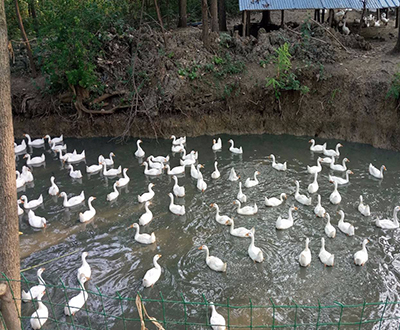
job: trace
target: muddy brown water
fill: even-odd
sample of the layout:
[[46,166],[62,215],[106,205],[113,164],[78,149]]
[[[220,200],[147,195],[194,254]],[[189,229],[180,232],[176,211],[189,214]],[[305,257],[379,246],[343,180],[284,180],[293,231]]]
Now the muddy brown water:
[[[86,150],[86,161],[88,165],[96,163],[99,154],[108,155],[112,150],[116,155],[115,166],[128,167],[131,181],[114,203],[106,202],[106,197],[116,179],[108,179],[99,174],[87,176],[83,161],[75,166],[83,172],[82,182],[71,179],[57,156],[47,149],[33,149],[33,155],[46,154],[46,167],[33,168],[34,184],[26,187],[25,194],[31,199],[43,194],[45,204],[34,212],[47,218],[48,226],[45,230],[35,230],[29,226],[26,215],[20,216],[22,268],[30,267],[76,250],[79,252],[45,265],[44,279],[48,284],[78,287],[76,272],[81,265],[80,251],[88,251],[88,261],[92,268],[92,279],[86,285],[87,289],[111,297],[116,297],[117,293],[133,300],[123,302],[124,317],[138,318],[134,301],[137,291],[145,298],[159,299],[161,290],[164,299],[196,301],[203,302],[203,295],[209,301],[225,304],[228,298],[231,305],[247,305],[250,298],[255,305],[269,305],[271,297],[275,304],[289,304],[293,302],[312,305],[332,304],[336,301],[346,304],[391,300],[397,302],[400,273],[399,230],[378,230],[372,221],[377,217],[391,217],[394,206],[399,204],[400,153],[377,149],[367,145],[343,142],[340,159],[347,156],[350,160],[349,167],[354,173],[349,184],[339,188],[343,200],[339,206],[331,205],[328,200],[333,186],[327,181],[331,170],[325,166],[318,180],[323,204],[336,227],[339,217],[335,212],[341,208],[356,228],[356,237],[348,237],[339,231],[335,239],[326,239],[326,249],[335,254],[335,267],[326,269],[319,261],[320,238],[324,236],[325,221],[315,217],[313,211],[317,199],[313,194],[313,206],[305,207],[294,200],[294,180],[299,180],[303,194],[314,178],[306,172],[306,165],[315,165],[318,154],[310,152],[307,137],[260,135],[234,136],[235,144],[244,148],[243,156],[234,155],[229,152],[228,135],[222,135],[223,149],[220,153],[211,151],[212,137],[208,136],[187,139],[187,150],[198,150],[200,163],[205,165],[203,174],[209,188],[203,193],[199,192],[188,168],[184,177],[178,180],[186,189],[186,196],[176,201],[186,206],[186,216],[175,216],[168,211],[169,200],[167,193],[172,190],[173,180],[166,174],[155,178],[145,176],[140,161],[133,156],[136,149],[135,139],[122,146],[104,138],[78,139],[67,139],[68,150]],[[61,190],[74,195],[84,190],[86,197],[97,196],[93,204],[98,213],[92,222],[84,224],[78,222],[78,214],[87,207],[65,210],[60,199],[52,198],[47,192],[52,174]],[[212,202],[218,203],[222,213],[234,217],[236,226],[256,229],[255,244],[263,250],[266,261],[255,265],[246,253],[251,239],[232,237],[228,228],[215,222],[215,211],[209,207]],[[137,202],[137,195],[146,191],[149,182],[155,183],[155,195],[151,209],[156,219],[140,230],[147,233],[155,232],[158,241],[152,245],[141,245],[134,240],[134,229],[126,229],[139,219],[145,208]],[[238,190],[238,182],[227,181],[231,166],[237,170],[243,181],[258,170],[260,183],[254,188],[243,189],[249,200],[258,204],[259,212],[254,216],[237,215],[233,203]],[[122,321],[93,313],[81,311],[74,318],[74,323],[98,329],[122,328]],[[179,154],[172,155],[170,140],[143,139],[142,145],[147,155],[171,155],[170,164],[176,167],[179,163]],[[48,288],[44,301],[48,306],[50,299],[56,305],[50,315],[61,322],[72,321],[63,315],[64,293],[60,288]],[[163,270],[161,277],[153,288],[145,289],[140,285],[145,272],[152,267],[152,257],[159,253],[163,255],[159,262]],[[211,255],[218,256],[228,263],[227,273],[222,274],[210,270],[205,263],[205,253],[197,248],[205,243],[210,249]],[[299,206],[299,211],[294,213],[295,222],[292,228],[278,233],[275,229],[275,221],[279,215],[285,216],[291,204]],[[369,261],[363,268],[353,265],[353,254],[360,249],[363,238],[368,238]],[[311,239],[312,262],[308,268],[300,268],[297,257],[303,249],[306,236]],[[271,324],[272,309],[261,309],[253,312],[253,325]],[[264,203],[264,196],[275,196],[285,191],[289,196],[288,200],[277,208],[267,208]],[[103,296],[104,311],[110,315],[121,316],[121,302]],[[249,311],[230,310],[230,323],[244,326],[249,324]],[[206,307],[188,307],[188,322],[205,322]],[[388,169],[383,180],[376,180],[367,173],[370,161],[377,166],[385,164]],[[183,307],[169,303],[167,307],[167,319],[180,321],[184,319]],[[288,161],[287,172],[275,172],[267,155],[274,153],[279,161]],[[364,217],[356,210],[360,193],[371,207],[372,217]],[[88,308],[99,313],[103,312],[101,298],[90,294],[87,304]],[[293,322],[293,311],[276,310],[277,322],[281,324]],[[150,315],[162,320],[163,316],[160,303],[146,304]],[[316,323],[316,312],[306,310],[299,314],[299,320]],[[379,318],[383,308],[369,308],[364,311],[364,318]],[[321,319],[328,322],[338,320],[338,310],[322,313]],[[399,309],[394,305],[386,307],[385,316],[399,316]],[[361,310],[343,313],[346,320],[358,320]],[[29,317],[34,310],[32,304],[23,304],[22,314]],[[210,179],[217,159],[221,177],[216,180]],[[28,280],[36,281],[36,268],[23,273]],[[333,148],[338,141],[318,140]],[[16,166],[19,171],[26,161],[18,157]],[[44,329],[56,328],[55,321],[49,320]],[[131,329],[139,329],[139,323],[129,323]],[[221,307],[220,312],[227,317],[227,310]],[[77,291],[66,291],[69,298]],[[173,325],[170,329],[180,329],[180,325]],[[71,327],[59,325],[62,329]]]

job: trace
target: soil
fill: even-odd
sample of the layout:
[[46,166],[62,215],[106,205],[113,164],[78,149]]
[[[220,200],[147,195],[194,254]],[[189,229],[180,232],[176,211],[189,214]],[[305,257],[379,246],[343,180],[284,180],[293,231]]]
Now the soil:
[[[137,74],[135,83],[143,82],[139,101],[130,100],[127,107],[109,115],[85,115],[78,119],[69,94],[53,95],[46,92],[45,77],[40,77],[34,80],[14,68],[12,80],[12,89],[15,135],[20,138],[25,131],[38,137],[44,134],[82,137],[127,135],[149,137],[157,136],[182,135],[263,133],[304,135],[366,143],[382,148],[400,150],[400,112],[397,101],[387,96],[394,75],[399,69],[400,57],[389,54],[396,42],[397,32],[394,28],[393,13],[389,12],[390,21],[387,26],[363,28],[359,36],[357,24],[348,23],[361,16],[359,12],[349,12],[347,22],[352,34],[346,36],[335,30],[311,22],[310,38],[305,38],[302,23],[314,12],[300,11],[289,11],[285,15],[288,28],[267,33],[264,29],[257,32],[257,37],[242,38],[237,35],[211,35],[213,52],[204,49],[201,39],[201,30],[197,27],[168,31],[168,49],[161,53],[162,35],[153,31],[143,35],[141,42],[146,47],[139,52],[135,66]],[[129,35],[112,37],[105,57],[98,59],[99,79],[106,82],[105,93],[132,88],[128,70],[137,41]],[[266,78],[274,76],[275,66],[270,57],[283,42],[288,42],[292,47],[294,71],[302,84],[309,87],[309,93],[302,95],[297,91],[283,91],[278,102],[271,87],[266,87]],[[245,71],[222,74],[223,67],[215,64],[216,58],[224,58],[230,71],[232,65],[244,65]],[[106,110],[124,101],[120,94],[100,104]],[[280,23],[280,13],[272,12],[272,20]],[[252,14],[252,23],[261,20],[261,14]],[[229,21],[231,27],[239,22],[238,18]]]

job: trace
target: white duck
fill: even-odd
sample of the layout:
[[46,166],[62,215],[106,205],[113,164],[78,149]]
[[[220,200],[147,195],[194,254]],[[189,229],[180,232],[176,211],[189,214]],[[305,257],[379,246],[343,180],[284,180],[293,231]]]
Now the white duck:
[[381,219],[376,219],[376,223],[375,221],[376,226],[385,229],[394,229],[399,228],[399,223],[397,215],[400,209],[400,206],[396,206],[393,211],[393,220],[389,219],[385,219],[379,220]]
[[257,178],[257,175],[260,175],[260,172],[259,171],[255,171],[253,179],[249,178],[246,179],[244,186],[247,188],[255,186],[259,184],[259,182]]
[[338,228],[345,234],[349,236],[354,236],[355,232],[355,228],[354,227],[351,223],[347,222],[344,221],[345,217],[344,211],[340,210],[337,212],[341,217],[338,223]]
[[210,302],[210,306],[212,310],[211,316],[210,319],[210,324],[213,330],[225,330],[227,329],[226,324],[226,322],[223,316],[217,312],[213,302]]
[[82,191],[80,195],[74,196],[69,199],[68,198],[66,193],[65,192],[61,192],[58,196],[63,197],[63,206],[66,208],[72,207],[80,204],[84,202],[85,198],[84,191]]
[[379,169],[378,169],[370,163],[369,166],[369,173],[376,178],[381,179],[383,178],[383,171],[385,171],[387,170],[385,166],[386,165],[382,165],[379,171]]
[[335,238],[336,234],[336,230],[334,226],[330,223],[330,216],[327,212],[325,215],[326,219],[327,217],[327,222],[324,229],[326,234],[329,238]]
[[148,164],[145,160],[141,165],[145,167],[144,172],[145,175],[154,176],[158,176],[162,174],[162,168],[150,168],[150,170]]
[[335,157],[333,156],[332,155],[331,160],[332,160],[330,164],[330,168],[335,171],[345,172],[347,169],[346,163],[349,162],[350,162],[347,157],[342,160],[342,164],[335,164]]
[[227,225],[227,222],[231,220],[232,220],[229,216],[225,215],[220,215],[219,212],[219,205],[218,207],[217,203],[213,203],[209,206],[216,209],[216,215],[215,220],[219,223],[223,225]]
[[335,205],[339,204],[341,202],[342,198],[340,194],[337,189],[338,187],[338,185],[336,181],[334,181],[334,189],[332,193],[331,193],[329,198],[331,203]]
[[142,140],[138,139],[136,143],[137,145],[137,149],[135,153],[135,155],[137,158],[141,158],[145,156],[145,153],[143,149],[141,148],[140,143],[142,143]]
[[171,150],[173,153],[177,153],[185,151],[185,149],[183,145],[184,144],[180,144],[178,145],[172,145]]
[[82,174],[80,170],[74,170],[73,166],[71,165],[69,165],[68,168],[70,170],[69,175],[72,179],[73,178],[77,179],[82,178]]
[[25,136],[28,140],[28,145],[34,147],[36,147],[43,146],[45,142],[43,138],[35,139],[36,140],[31,140],[31,139],[30,135],[26,134],[24,134],[24,138]]
[[21,144],[19,145],[18,146],[15,142],[14,145],[14,150],[15,154],[18,154],[24,152],[26,149],[26,144],[25,140],[22,140]]
[[346,178],[344,179],[340,177],[334,176],[329,175],[329,180],[331,183],[335,182],[340,185],[348,184],[349,182],[349,174],[355,174],[350,170],[348,170],[344,173],[346,173]]
[[25,181],[26,183],[33,182],[34,178],[32,173],[30,169],[26,166],[23,166],[22,169],[21,176]]
[[309,248],[309,243],[310,241],[308,237],[307,236],[305,243],[305,248],[301,253],[299,257],[299,264],[303,267],[307,267],[310,265],[312,258],[311,254],[311,250]]
[[106,176],[111,177],[119,175],[122,173],[122,167],[120,166],[116,169],[112,168],[107,170],[107,167],[105,163],[102,164],[103,168],[103,175]]
[[180,215],[184,215],[185,213],[185,207],[184,205],[180,205],[174,204],[174,198],[172,193],[169,193],[168,195],[170,198],[170,202],[169,209],[173,214]]
[[181,138],[176,138],[176,136],[172,135],[171,135],[170,139],[174,140],[172,142],[173,145],[178,145],[187,143],[186,142],[186,136],[180,137]]
[[64,306],[64,311],[65,315],[69,316],[74,315],[83,307],[88,297],[88,294],[84,286],[84,284],[87,280],[87,278],[83,275],[78,279],[80,286],[81,290],[78,295],[77,295],[71,299],[69,301],[65,307]]
[[47,137],[49,145],[52,144],[62,144],[63,142],[63,135],[62,135],[58,137],[51,138],[49,135],[45,135],[44,138],[45,140]]
[[163,163],[163,164],[169,162],[170,157],[169,156],[168,154],[166,157],[162,156],[155,156],[157,157],[150,156],[152,157],[152,161],[154,162]]
[[218,138],[217,142],[214,138],[213,141],[212,150],[215,151],[221,150],[222,148],[222,142],[221,138]]
[[168,163],[165,167],[168,175],[175,175],[184,174],[185,172],[185,167],[183,166],[177,166],[171,169]]
[[14,171],[16,172],[16,188],[18,189],[23,187],[26,183],[26,182],[21,176],[20,172],[18,170]]
[[312,193],[316,193],[318,191],[319,187],[317,179],[318,179],[318,173],[317,171],[314,175],[314,181],[310,184],[309,184],[308,188],[308,192],[312,194]]
[[29,210],[28,215],[28,221],[31,227],[38,228],[46,228],[47,225],[46,220],[44,217],[36,216],[33,210]]
[[240,201],[236,200],[233,203],[237,205],[237,213],[243,215],[253,215],[257,213],[258,212],[258,208],[256,203],[254,203],[254,206],[249,206],[241,207],[241,205]]
[[55,151],[54,152],[65,151],[67,150],[67,146],[65,143],[64,145],[56,144],[52,142],[51,145],[51,150]]
[[358,206],[358,210],[362,215],[366,216],[370,216],[371,214],[370,210],[370,206],[363,203],[363,197],[361,194],[359,198],[360,202]]
[[243,150],[241,146],[240,148],[234,147],[234,141],[231,139],[228,141],[231,145],[229,149],[232,153],[237,154],[243,154]]
[[309,199],[306,195],[302,194],[299,193],[299,183],[296,179],[295,184],[296,184],[295,199],[300,203],[304,205],[311,205],[312,201],[312,199],[310,196]]
[[33,299],[37,299],[38,295],[44,291],[46,290],[45,284],[46,284],[42,277],[42,273],[44,272],[45,268],[39,268],[37,271],[37,276],[39,284],[34,286],[27,292],[23,290],[21,294],[22,301],[25,303],[32,300]]
[[45,290],[42,290],[37,297],[37,307],[38,307],[36,311],[32,313],[30,320],[30,322],[32,329],[41,329],[42,326],[47,322],[48,316],[48,309],[43,303],[41,300],[44,294],[45,294]]
[[278,206],[282,204],[285,198],[286,200],[287,198],[287,197],[286,193],[281,193],[279,196],[279,198],[273,197],[269,198],[265,197],[265,205],[271,207]]
[[[89,174],[93,174],[101,171],[103,167],[101,160],[100,159],[99,160],[98,164],[95,164],[90,166],[86,166],[86,172]],[[99,158],[102,157],[103,156],[99,156]],[[104,158],[103,159],[104,161]]]
[[139,224],[135,223],[128,228],[135,228],[136,230],[135,236],[134,237],[136,241],[142,244],[151,244],[155,243],[156,239],[154,232],[149,235],[150,234],[140,234],[140,229]]
[[240,176],[236,174],[236,173],[233,167],[232,167],[230,171],[230,173],[228,179],[230,181],[235,181],[239,180]]
[[95,209],[92,205],[92,201],[96,199],[96,197],[91,196],[88,200],[88,204],[89,210],[86,211],[82,213],[81,211],[79,214],[79,219],[81,223],[87,222],[93,219],[96,214],[96,210]]
[[276,229],[281,230],[287,229],[293,226],[294,222],[293,216],[292,212],[298,210],[298,208],[294,206],[292,206],[289,208],[288,215],[288,219],[285,219],[280,216],[278,218],[276,222]]
[[368,239],[364,239],[364,240],[362,244],[362,249],[358,251],[354,254],[354,261],[355,265],[362,266],[368,261],[368,252],[366,248],[366,244],[369,242]]
[[193,150],[188,154],[187,154],[185,149],[183,149],[183,153],[181,157],[183,161],[184,160],[191,160],[196,161],[198,158],[198,152]]
[[386,25],[388,24],[389,20],[390,19],[386,17],[386,13],[382,13],[381,16],[381,21]]
[[321,157],[321,164],[326,164],[328,165],[332,163],[333,161],[332,162],[332,157]]
[[324,147],[323,152],[325,156],[326,156],[333,157],[331,156],[339,157],[340,155],[340,153],[339,148],[344,146],[342,144],[338,143],[335,149],[326,149],[326,146]]
[[307,164],[307,172],[311,174],[313,174],[318,173],[322,171],[321,161],[322,159],[323,158],[319,157],[317,159],[317,165],[315,166],[308,166]]
[[176,197],[184,197],[185,195],[185,187],[183,186],[179,186],[178,182],[178,178],[174,175],[172,177],[175,183],[174,182],[173,192]]
[[203,176],[200,172],[198,173],[200,174],[197,180],[197,189],[203,192],[207,189],[207,183],[204,181]]
[[85,159],[85,150],[83,150],[80,154],[76,153],[76,151],[75,149],[71,156],[70,154],[67,158],[66,161],[66,162],[71,163],[76,163],[81,161]]
[[248,253],[250,257],[254,262],[258,262],[261,263],[264,259],[263,253],[262,250],[254,245],[255,237],[255,228],[252,228],[246,235],[246,236],[251,238],[251,242],[248,248]]
[[191,168],[190,173],[192,178],[197,180],[199,176],[199,172],[201,176],[200,169],[201,168],[205,167],[201,164],[198,164],[195,168],[195,165],[191,165]]
[[233,219],[230,219],[226,221],[226,225],[230,226],[230,233],[232,236],[241,237],[247,237],[247,233],[251,232],[250,231],[244,227],[234,228],[234,223]]
[[206,263],[208,266],[210,268],[215,271],[220,272],[226,272],[227,267],[227,263],[225,263],[219,258],[214,256],[210,256],[208,247],[205,245],[201,245],[203,246],[199,247],[199,250],[205,250],[206,252]]
[[77,272],[77,277],[78,281],[82,276],[86,277],[87,281],[91,279],[91,268],[86,259],[88,256],[88,252],[83,252],[81,256],[82,264],[80,268],[79,268]]
[[323,238],[321,238],[321,248],[319,254],[319,258],[324,265],[333,267],[334,265],[334,255],[325,250],[325,239]]
[[118,190],[117,189],[117,183],[116,181],[113,185],[113,191],[108,194],[107,195],[106,200],[108,201],[112,201],[118,198],[119,194],[120,194]]
[[[63,156],[62,151],[63,150],[58,150],[57,153],[58,151],[59,158],[61,161],[66,162],[68,158],[69,157],[73,155],[74,153],[65,153]],[[76,150],[74,150],[75,153],[76,156]]]
[[42,204],[43,204],[43,198],[42,194],[41,194],[38,199],[33,199],[29,201],[28,200],[26,196],[24,195],[21,196],[20,199],[21,200],[23,204],[25,209],[30,209],[35,208]]
[[115,155],[112,151],[111,153],[110,151],[109,158],[104,158],[101,154],[99,157],[101,156],[102,157],[101,162],[107,164],[105,165],[110,166],[114,165],[114,162],[113,157],[115,157]]
[[314,144],[316,143],[314,139],[313,139],[309,140],[309,143],[311,143],[310,150],[310,151],[322,153],[324,149],[324,146],[326,149],[326,143],[325,143],[322,145],[318,145]]
[[155,193],[152,189],[155,185],[153,183],[149,183],[148,188],[148,192],[141,194],[143,195],[138,195],[138,201],[141,203],[143,203],[150,200],[154,197]]
[[153,160],[153,156],[149,156],[147,159],[147,163],[148,162],[150,168],[161,169],[165,168],[164,167],[164,164],[160,162],[154,162]]
[[161,254],[158,254],[153,257],[153,263],[154,267],[147,271],[143,279],[143,286],[146,287],[153,287],[154,285],[159,279],[161,275],[161,268],[157,261],[161,258]]
[[27,165],[37,165],[41,164],[45,162],[45,156],[43,153],[40,157],[36,157],[30,158],[32,157],[28,154],[25,154],[24,159],[26,158],[27,159],[26,162]]
[[247,201],[247,197],[242,191],[242,184],[243,183],[239,182],[239,190],[237,195],[237,199],[242,203],[246,203]]
[[325,208],[322,207],[321,202],[321,197],[318,193],[317,198],[318,202],[315,208],[314,209],[314,213],[315,213],[317,217],[324,217],[325,215]]
[[217,167],[218,163],[216,160],[214,163],[214,170],[211,175],[211,178],[214,179],[218,179],[220,176],[221,175],[220,172]]
[[282,163],[278,163],[275,161],[275,157],[272,153],[271,155],[267,157],[271,159],[272,159],[272,167],[277,170],[280,171],[286,171],[287,169],[287,162]]
[[149,205],[153,204],[149,201],[148,200],[145,204],[145,213],[140,216],[139,220],[139,224],[142,226],[144,226],[151,222],[153,218],[153,214],[149,208]]
[[183,160],[184,159],[180,159],[180,165],[186,167],[188,167],[195,164],[196,162],[196,160],[191,158],[190,158]]

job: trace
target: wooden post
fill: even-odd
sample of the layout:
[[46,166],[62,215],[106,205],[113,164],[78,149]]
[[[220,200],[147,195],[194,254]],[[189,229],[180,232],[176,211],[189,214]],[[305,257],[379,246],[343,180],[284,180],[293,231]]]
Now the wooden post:
[[334,11],[335,10],[331,9],[329,11],[329,21],[330,27],[333,27],[334,21]]
[[284,10],[281,10],[281,26],[280,24],[281,28],[284,28]]
[[325,9],[322,9],[322,13],[321,17],[322,15],[321,19],[321,23],[324,23],[325,17]]
[[246,32],[245,30],[246,36],[250,36],[250,11],[246,11],[246,18],[245,16],[246,22]]
[[242,36],[244,37],[246,36],[247,26],[247,21],[246,16],[247,12],[245,11],[243,11],[242,14]]

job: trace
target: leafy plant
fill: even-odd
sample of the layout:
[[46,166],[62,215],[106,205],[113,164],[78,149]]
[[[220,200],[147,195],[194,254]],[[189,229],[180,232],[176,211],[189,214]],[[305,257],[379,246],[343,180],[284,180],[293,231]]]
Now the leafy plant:
[[387,93],[386,98],[388,98],[392,97],[396,100],[399,100],[400,98],[400,72],[396,72],[393,77],[392,80],[389,90]]

